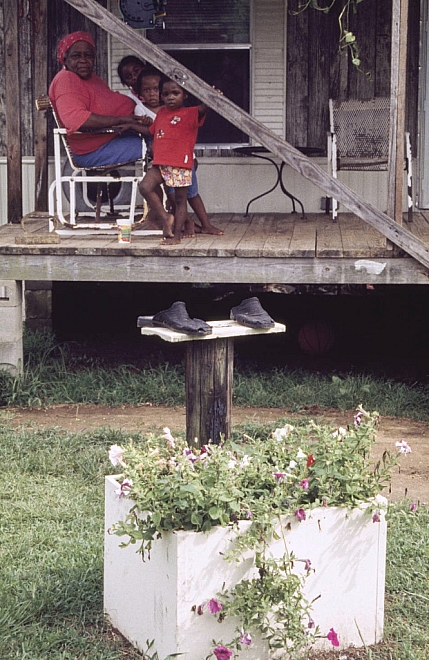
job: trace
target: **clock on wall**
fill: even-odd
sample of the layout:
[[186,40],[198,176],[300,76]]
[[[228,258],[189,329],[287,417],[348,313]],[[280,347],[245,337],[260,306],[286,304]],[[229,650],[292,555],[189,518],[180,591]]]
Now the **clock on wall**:
[[165,7],[168,0],[119,0],[119,7],[124,20],[129,26],[138,29],[151,29],[157,27],[163,27],[163,23],[162,19],[166,14]]

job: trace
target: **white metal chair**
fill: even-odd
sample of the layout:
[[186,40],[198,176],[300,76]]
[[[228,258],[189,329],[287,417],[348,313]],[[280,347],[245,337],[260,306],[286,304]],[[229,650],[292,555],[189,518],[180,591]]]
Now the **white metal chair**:
[[[87,233],[113,233],[117,231],[116,218],[125,215],[135,222],[138,185],[146,172],[146,144],[142,139],[142,158],[138,162],[133,161],[95,168],[82,168],[75,163],[67,138],[66,130],[61,124],[48,96],[44,96],[36,100],[37,110],[51,110],[56,124],[54,131],[54,155],[55,177],[49,189],[48,202],[50,216],[58,220],[62,226],[72,230],[81,229]],[[110,194],[112,184],[126,184],[128,188],[124,196],[129,198],[126,203],[115,204],[114,199]],[[63,192],[69,201],[69,220],[66,219],[63,206]],[[95,202],[90,196],[88,184],[96,184]],[[147,206],[145,201],[142,214],[137,224],[143,222],[147,213]],[[163,232],[151,230],[141,230],[137,233],[158,234]],[[103,195],[107,187],[108,206],[103,206]],[[63,164],[61,149],[62,143],[67,158]],[[64,234],[71,233],[57,228],[57,233]],[[50,219],[50,231],[54,230],[54,224]],[[94,216],[94,221],[88,221]],[[128,169],[120,173],[124,168]]]
[[[330,130],[328,134],[328,163],[329,173],[336,179],[340,170],[375,171],[388,170],[389,146],[390,111],[390,99],[386,97],[377,97],[367,100],[329,100]],[[406,131],[405,136],[406,146],[406,154],[404,168],[407,172],[408,196],[408,210],[409,220],[412,220],[413,201],[412,196],[412,160],[410,134]],[[332,220],[336,220],[338,212],[338,203],[336,199],[331,199]]]

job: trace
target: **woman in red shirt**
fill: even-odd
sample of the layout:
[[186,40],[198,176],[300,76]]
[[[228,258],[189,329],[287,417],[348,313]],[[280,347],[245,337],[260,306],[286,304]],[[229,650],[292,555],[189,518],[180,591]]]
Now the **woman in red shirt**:
[[[148,135],[147,126],[150,120],[134,117],[134,101],[121,93],[112,91],[105,82],[94,73],[95,53],[95,45],[91,35],[85,32],[75,32],[66,36],[58,45],[58,61],[64,66],[55,76],[49,88],[49,97],[60,121],[66,129],[71,150],[77,164],[82,167],[93,167],[117,164],[137,160],[142,157],[142,134]],[[81,132],[84,131],[95,131],[107,128],[114,128],[116,132],[101,133]]]

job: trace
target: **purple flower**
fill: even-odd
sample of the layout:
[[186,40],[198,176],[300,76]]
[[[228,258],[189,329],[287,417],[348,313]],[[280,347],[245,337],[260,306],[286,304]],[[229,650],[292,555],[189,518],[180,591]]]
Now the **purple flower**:
[[354,425],[358,428],[361,424],[363,416],[363,414],[362,412],[358,412],[354,417]]
[[309,486],[309,480],[310,479],[306,478],[302,480],[299,485],[301,487],[305,490],[308,490]]
[[333,628],[332,627],[327,635],[327,639],[330,640],[333,646],[337,647],[339,646],[339,642],[337,634]]
[[115,492],[118,496],[120,498],[128,496],[131,490],[132,483],[133,483],[131,479],[124,479],[122,483],[120,484],[120,488],[115,491]]
[[197,461],[197,457],[192,451],[190,448],[187,448],[182,451],[183,455],[186,456],[191,464],[192,465]]
[[304,509],[300,508],[296,510],[294,514],[295,516],[300,522],[306,520],[306,514]]
[[249,509],[246,513],[246,519],[251,519],[253,516],[253,511]]
[[305,562],[304,563],[305,565],[305,567],[304,567],[306,571],[310,571],[311,567],[311,563],[310,559],[304,559],[299,561]]
[[377,510],[376,510],[373,515],[372,519],[373,523],[375,523],[380,522],[380,517],[379,513],[381,513]]
[[287,476],[287,473],[281,472],[273,472],[272,474],[275,478],[277,483],[281,481],[283,478]]
[[309,616],[308,624],[308,628],[310,629],[315,628],[315,624],[314,620],[310,617]]
[[243,633],[239,640],[240,644],[248,646],[250,646],[252,642],[252,638],[250,634],[251,633]]
[[216,614],[222,610],[223,608],[222,604],[217,600],[217,599],[213,598],[207,602],[207,607],[210,613],[212,614]]
[[418,507],[418,504],[416,503],[411,503],[410,507],[410,511],[414,512],[417,511]]
[[399,453],[403,453],[406,454],[411,453],[411,449],[407,442],[404,440],[402,440],[395,443],[395,446],[398,447]]
[[218,646],[213,649],[214,656],[215,655],[217,659],[218,660],[229,660],[233,654],[231,650],[226,647],[222,646]]

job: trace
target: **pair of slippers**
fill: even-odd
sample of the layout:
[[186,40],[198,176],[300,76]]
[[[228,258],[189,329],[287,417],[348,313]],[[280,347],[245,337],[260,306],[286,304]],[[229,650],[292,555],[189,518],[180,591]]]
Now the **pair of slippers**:
[[[163,327],[190,335],[204,336],[212,334],[212,327],[204,321],[196,318],[192,319],[187,312],[185,302],[178,301],[173,303],[169,309],[159,312],[152,317],[138,317],[137,327],[143,327],[148,326]],[[256,329],[266,329],[274,326],[275,322],[262,307],[257,297],[253,297],[244,300],[239,305],[232,308],[230,314],[230,318],[239,324],[248,327]]]

